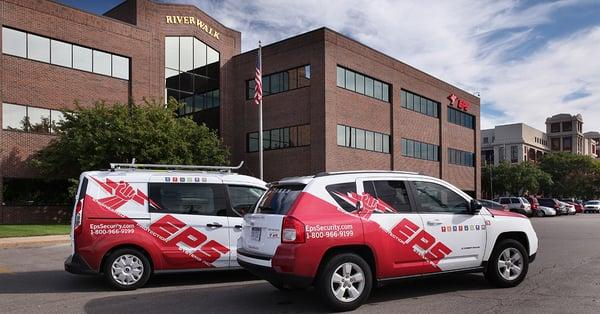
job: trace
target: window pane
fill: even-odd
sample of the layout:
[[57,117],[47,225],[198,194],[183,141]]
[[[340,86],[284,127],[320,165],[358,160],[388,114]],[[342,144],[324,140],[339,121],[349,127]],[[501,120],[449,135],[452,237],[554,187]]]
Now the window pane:
[[284,148],[290,147],[290,129],[289,127],[283,129],[282,142],[283,146],[281,147],[286,147]]
[[402,156],[406,156],[407,154],[407,140],[405,139],[401,139],[401,154]]
[[410,140],[407,140],[407,148],[406,153],[407,151],[407,156],[414,157],[414,141]]
[[271,135],[270,131],[263,131],[263,149],[267,150],[271,148],[270,133]]
[[389,85],[384,83],[383,86],[383,90],[382,94],[383,98],[381,98],[385,101],[389,101]]
[[389,153],[390,151],[390,140],[389,135],[384,134],[383,137],[383,152],[385,153]]
[[262,194],[263,194],[264,190],[256,187],[242,186],[228,186],[229,193],[231,206],[234,212],[237,216],[241,217],[250,211],[256,203]]
[[299,146],[303,146],[310,145],[310,125],[304,125],[298,127],[298,138]]
[[113,76],[119,78],[125,79],[128,80],[129,78],[129,59],[124,57],[113,55],[112,56],[112,68]]
[[304,74],[303,78],[307,78],[305,79],[310,80],[311,76],[311,66],[309,65],[305,65],[303,69],[304,69]]
[[310,85],[311,70],[310,65],[309,65],[302,67],[298,68],[298,88],[308,86]]
[[174,69],[179,69],[179,37],[165,37],[165,66]]
[[92,71],[92,49],[82,47],[73,45],[73,68],[74,68],[86,71]]
[[354,128],[350,128],[351,135],[350,136],[350,147],[356,148],[356,129]]
[[368,150],[374,150],[374,132],[368,131],[366,131],[365,142],[365,148]]
[[57,127],[64,121],[65,121],[65,117],[63,112],[55,110],[51,110],[51,130],[53,133],[55,132]]
[[205,72],[206,71],[201,71],[200,68],[205,67],[207,63],[207,59],[206,61],[207,55],[207,47],[204,43],[199,40],[195,38],[193,39],[194,43],[194,57],[193,55],[194,72],[197,74],[204,74]]
[[52,40],[51,43],[51,63],[57,65],[68,67],[72,67],[72,45],[60,41]]
[[421,148],[422,146],[420,142],[415,142],[414,147],[414,157],[419,159],[422,158],[421,155]]
[[439,161],[439,150],[438,146],[434,146],[434,159],[432,160],[436,161]]
[[271,149],[277,149],[281,148],[281,145],[280,140],[281,142],[280,135],[280,130],[282,129],[273,129],[275,130],[271,130],[271,135],[270,133],[271,139]]
[[270,76],[264,76],[262,80],[263,85],[263,96],[272,94],[271,93],[270,81]]
[[[407,212],[411,211],[407,190],[403,181],[370,181],[373,183],[376,195],[377,198],[382,200],[391,207],[386,211],[376,209],[373,213],[386,213]],[[366,186],[369,182],[365,182]]]
[[365,79],[363,75],[357,73],[356,76],[356,92],[363,94],[364,94],[364,79]]
[[111,55],[107,53],[95,50],[93,52],[93,72],[95,73],[107,75],[111,75]]
[[27,121],[26,118],[26,107],[24,106],[2,103],[2,128],[9,130],[26,130]]
[[180,71],[189,71],[193,69],[193,37],[180,37],[179,40],[180,49],[179,50],[179,67]]
[[356,148],[363,149],[365,148],[365,130],[363,130],[357,129],[356,134],[356,139],[357,137],[356,144]]
[[414,107],[414,95],[412,93],[408,93],[407,91],[407,108],[411,110],[415,110]]
[[50,40],[47,38],[29,34],[27,36],[27,58],[35,60],[45,62],[50,62]]
[[350,203],[339,195],[348,195],[348,193],[356,193],[356,184],[353,182],[349,182],[347,183],[342,183],[330,185],[326,186],[327,192],[331,195],[341,208],[348,212],[351,212],[357,209],[356,208],[355,205]]
[[3,53],[21,57],[26,58],[27,56],[27,37],[26,33],[20,31],[14,30],[7,28],[2,28],[2,51]]
[[380,133],[375,133],[375,151],[380,152],[384,151],[383,150],[383,135]]
[[468,204],[466,200],[456,193],[445,187],[435,183],[415,181],[414,184],[416,191],[416,196],[421,206],[421,210],[425,212],[443,212],[462,213],[466,213],[468,208]]
[[210,64],[219,62],[220,59],[219,54],[218,52],[210,47],[207,46],[207,64]]
[[29,131],[39,133],[50,133],[50,127],[51,123],[50,118],[50,109],[37,108],[33,107],[28,107],[28,115],[30,127]]
[[227,216],[226,191],[224,185],[184,183],[177,184],[149,183],[148,188],[150,202],[149,209],[150,212],[170,213],[198,215],[221,216]]
[[354,91],[355,89],[355,73],[351,71],[347,70],[346,69],[345,80],[345,88]]
[[405,91],[401,91],[401,106],[406,108],[407,106],[407,95]]
[[366,77],[365,78],[365,93],[368,97],[369,96],[373,97],[373,79]]
[[337,86],[341,87],[345,87],[345,71],[343,68],[339,67],[337,67]]
[[258,133],[256,132],[252,133],[251,132],[248,136],[248,151],[250,152],[254,152],[258,151],[259,147],[258,146]]
[[298,88],[298,70],[296,69],[292,69],[287,71],[288,83],[288,87],[290,90],[293,89]]
[[337,145],[344,146],[345,142],[345,127],[341,125],[337,125]]
[[281,73],[277,73],[270,76],[271,88],[271,93],[277,93],[281,92]]
[[374,81],[374,97],[378,99],[382,99],[382,83],[378,81]]

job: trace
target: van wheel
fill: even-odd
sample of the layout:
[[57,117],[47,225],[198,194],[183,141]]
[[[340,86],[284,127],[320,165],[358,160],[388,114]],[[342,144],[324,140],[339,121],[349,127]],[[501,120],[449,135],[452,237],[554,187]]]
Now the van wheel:
[[529,261],[528,260],[529,257],[525,249],[522,244],[515,240],[509,239],[505,239],[499,243],[491,254],[485,274],[486,279],[496,286],[501,287],[512,287],[516,286],[522,282],[527,274]]
[[355,309],[365,302],[370,294],[373,280],[370,266],[364,261],[366,260],[355,254],[347,253],[334,256],[327,261],[321,273],[317,279],[316,286],[317,291],[329,307],[336,311],[346,311]]
[[124,249],[118,249],[110,254],[104,264],[104,275],[107,281],[115,288],[119,290],[134,290],[144,285],[148,280],[152,270],[148,258],[138,250],[126,248]]

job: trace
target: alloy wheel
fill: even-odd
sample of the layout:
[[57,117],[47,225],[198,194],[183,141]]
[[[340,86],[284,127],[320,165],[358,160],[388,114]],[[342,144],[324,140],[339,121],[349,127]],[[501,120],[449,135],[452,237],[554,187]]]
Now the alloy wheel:
[[498,257],[498,270],[501,276],[506,280],[511,281],[517,279],[520,275],[522,271],[523,267],[523,258],[520,252],[515,248],[509,247],[504,250]]
[[352,302],[359,298],[362,294],[365,287],[365,276],[363,270],[355,263],[348,262],[342,264],[336,268],[331,278],[331,289],[337,300],[344,302]]

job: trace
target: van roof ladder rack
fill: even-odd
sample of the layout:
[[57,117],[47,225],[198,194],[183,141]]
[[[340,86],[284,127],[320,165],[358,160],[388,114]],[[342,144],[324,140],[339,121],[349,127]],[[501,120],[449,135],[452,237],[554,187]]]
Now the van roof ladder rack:
[[110,167],[112,171],[117,170],[152,169],[179,170],[201,170],[216,171],[227,172],[231,173],[233,169],[234,170],[239,170],[244,163],[242,160],[238,166],[213,166],[191,165],[177,165],[155,164],[135,164],[135,157],[131,163],[110,163]]

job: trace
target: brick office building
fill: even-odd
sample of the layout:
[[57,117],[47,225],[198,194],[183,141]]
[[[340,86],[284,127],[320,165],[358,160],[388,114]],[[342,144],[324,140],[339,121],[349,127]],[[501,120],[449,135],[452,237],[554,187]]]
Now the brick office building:
[[[75,100],[86,106],[97,100],[126,102],[131,99],[174,97],[187,104],[179,112],[218,130],[232,152],[232,164],[245,160],[250,174],[258,173],[257,109],[251,102],[256,50],[241,53],[241,34],[221,24],[194,6],[156,3],[148,0],[129,0],[99,16],[49,1],[31,0],[0,0],[0,23],[2,27],[2,54],[0,58],[0,99],[2,103],[1,158],[2,196],[4,221],[22,205],[46,205],[35,190],[47,187],[25,163],[29,156],[53,139],[52,123],[62,119],[61,110],[70,108]],[[480,189],[479,163],[479,98],[331,30],[322,28],[269,45],[263,48],[265,156],[265,180],[272,180],[285,176],[309,174],[322,171],[357,169],[387,169],[416,171],[446,179],[472,194],[478,194]],[[38,196],[33,203],[14,191],[26,190]],[[57,181],[49,186],[61,187]]]

